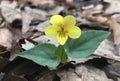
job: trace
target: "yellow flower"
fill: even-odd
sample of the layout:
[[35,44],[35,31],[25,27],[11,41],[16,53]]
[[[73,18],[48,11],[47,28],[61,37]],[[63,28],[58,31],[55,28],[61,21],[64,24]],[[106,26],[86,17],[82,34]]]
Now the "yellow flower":
[[80,37],[81,33],[81,31],[79,27],[75,26],[76,22],[75,17],[74,17],[70,15],[67,16],[63,18],[61,15],[55,15],[51,17],[50,22],[52,24],[45,29],[45,34],[49,37],[57,37],[58,42],[62,45],[64,45],[68,38],[68,36],[71,38],[75,39],[76,38]]

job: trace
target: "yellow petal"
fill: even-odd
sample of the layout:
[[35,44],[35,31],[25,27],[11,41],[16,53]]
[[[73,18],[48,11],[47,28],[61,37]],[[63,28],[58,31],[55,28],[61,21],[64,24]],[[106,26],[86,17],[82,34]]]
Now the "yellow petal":
[[63,35],[58,34],[57,37],[58,42],[62,45],[64,45],[66,42],[68,38],[68,35],[67,34],[63,36]]
[[75,38],[79,38],[81,34],[81,31],[79,27],[75,26],[72,26],[67,29],[68,31],[68,33],[69,37],[75,39]]
[[76,24],[76,20],[74,16],[69,15],[65,17],[64,18],[63,20],[64,24],[65,28],[67,26],[74,26]]
[[60,15],[55,15],[51,17],[50,21],[52,25],[54,25],[61,26],[63,23],[63,17]]
[[57,36],[57,31],[61,30],[60,29],[60,27],[54,26],[48,26],[45,30],[45,35],[47,35],[49,37],[53,37]]

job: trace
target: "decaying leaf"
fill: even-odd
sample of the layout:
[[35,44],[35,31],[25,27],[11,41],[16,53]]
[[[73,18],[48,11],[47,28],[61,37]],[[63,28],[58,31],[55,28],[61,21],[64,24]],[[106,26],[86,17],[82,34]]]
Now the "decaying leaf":
[[8,59],[1,57],[0,58],[0,73],[4,68],[9,62]]
[[38,81],[49,81],[47,80],[52,81],[53,81],[53,80],[55,76],[55,72],[53,71],[54,72],[50,71],[52,72],[48,72],[43,75],[45,76],[40,77],[42,76],[37,76],[36,79]]
[[[6,73],[7,74],[14,74],[18,76],[21,76],[30,75],[37,71],[41,70],[42,72],[43,67],[39,65],[38,65],[30,60],[25,59],[23,58],[17,57],[17,58],[10,62],[8,63],[10,64],[7,64],[2,72]],[[11,68],[12,68],[12,69],[11,70]]]
[[29,81],[24,78],[19,77],[19,76],[7,74],[7,75],[4,76],[2,80],[3,81]]

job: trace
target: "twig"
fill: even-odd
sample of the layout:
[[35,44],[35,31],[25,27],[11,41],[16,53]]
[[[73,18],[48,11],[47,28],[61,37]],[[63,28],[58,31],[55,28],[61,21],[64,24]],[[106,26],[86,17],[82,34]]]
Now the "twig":
[[84,81],[84,65],[82,63],[82,78],[81,76],[82,81]]

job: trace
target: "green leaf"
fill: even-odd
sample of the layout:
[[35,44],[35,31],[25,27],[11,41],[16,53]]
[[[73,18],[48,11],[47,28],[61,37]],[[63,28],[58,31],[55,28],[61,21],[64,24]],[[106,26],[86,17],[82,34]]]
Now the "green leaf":
[[84,58],[92,54],[97,48],[104,39],[109,36],[110,33],[106,31],[100,31],[96,30],[98,31],[94,30],[90,30],[88,31],[82,32],[82,34],[80,38],[76,39],[69,39],[65,45],[65,50],[68,55],[69,56],[73,58]]
[[51,44],[41,44],[29,50],[23,52],[18,55],[21,57],[26,58],[31,60],[40,65],[47,66],[53,68],[54,68],[59,65],[60,61],[59,57],[55,56],[55,52],[57,48],[53,45]]
[[61,63],[66,63],[67,61],[68,57],[65,51],[63,46],[61,45],[59,45],[55,53],[61,60]]

